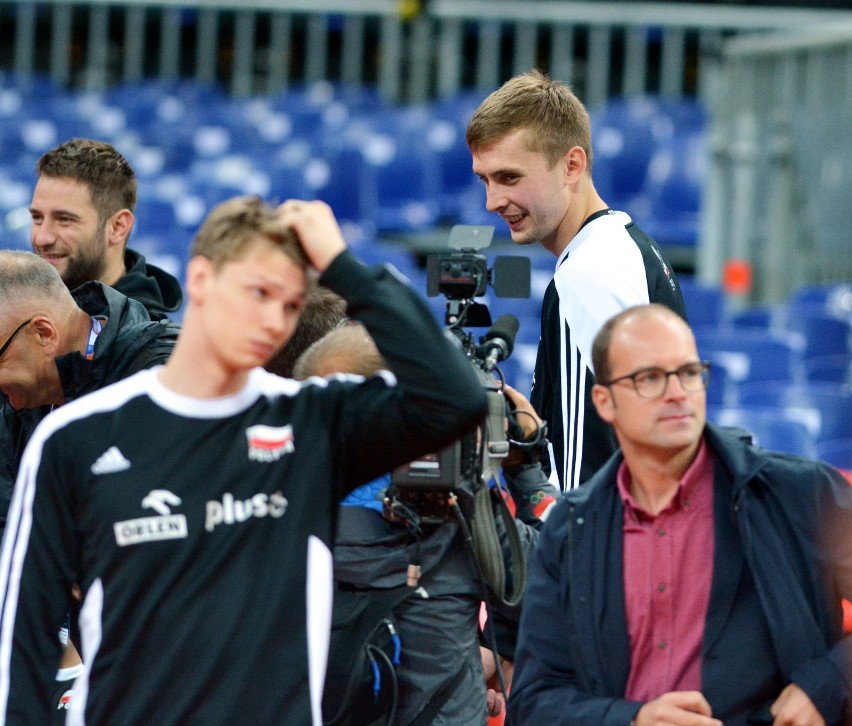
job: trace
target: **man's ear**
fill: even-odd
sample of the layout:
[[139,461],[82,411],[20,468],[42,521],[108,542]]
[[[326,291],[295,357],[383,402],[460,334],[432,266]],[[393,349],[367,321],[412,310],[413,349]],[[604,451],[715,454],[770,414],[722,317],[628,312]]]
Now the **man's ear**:
[[36,339],[44,354],[48,357],[55,357],[60,354],[61,341],[58,329],[51,319],[43,315],[39,315],[33,318],[31,324],[36,332]]
[[123,250],[130,235],[135,219],[133,213],[127,209],[122,209],[109,218],[106,224],[105,233],[106,242],[108,247],[118,246]]
[[566,176],[566,180],[573,183],[577,181],[581,176],[585,174],[588,164],[588,159],[585,151],[579,146],[574,146],[566,152],[563,158]]
[[215,271],[212,263],[208,258],[198,255],[196,255],[189,260],[186,267],[186,289],[188,298],[198,302],[202,301],[206,296],[207,289],[209,282],[215,275]]
[[591,391],[592,400],[599,415],[604,421],[611,424],[615,417],[615,403],[611,390],[607,387],[599,384],[595,384]]

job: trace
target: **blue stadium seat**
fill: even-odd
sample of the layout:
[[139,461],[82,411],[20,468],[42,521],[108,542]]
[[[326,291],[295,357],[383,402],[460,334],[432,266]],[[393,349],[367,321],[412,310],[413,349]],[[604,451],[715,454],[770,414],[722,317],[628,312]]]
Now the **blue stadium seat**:
[[735,328],[759,329],[768,329],[773,326],[781,313],[781,306],[775,305],[768,305],[756,304],[731,314],[728,318],[728,323]]
[[760,381],[779,381],[791,383],[802,378],[801,342],[794,334],[784,332],[725,328],[697,328],[695,332],[698,351],[702,359],[708,360],[715,366],[725,368],[732,384],[738,387],[746,383]]
[[816,311],[812,305],[787,306],[783,328],[800,333],[806,343],[803,353],[804,358],[833,355],[840,355],[852,353],[852,317],[848,320],[832,316],[818,308]]
[[815,439],[819,441],[841,438],[852,438],[852,390],[848,385],[819,382],[792,385],[775,382],[743,384],[739,389],[739,401],[741,406],[746,407],[759,406],[781,408],[789,414],[812,417],[814,427]]
[[821,460],[841,469],[848,471],[852,471],[852,438],[847,438],[843,439],[834,439],[822,441],[816,444],[816,457]]
[[769,450],[778,451],[813,458],[817,454],[816,444],[808,425],[801,420],[787,415],[784,409],[767,407],[768,408],[722,408],[715,411],[712,420],[719,425],[742,428],[753,435],[755,444]]
[[812,302],[792,302],[772,305],[757,305],[734,314],[730,318],[730,324],[737,328],[761,328],[766,330],[785,331],[797,334],[803,343],[802,356],[806,359],[820,356],[852,354],[852,316],[847,320],[830,314],[822,305]]
[[718,366],[711,366],[709,383],[706,395],[706,402],[708,407],[723,407],[731,404],[735,397],[735,390],[729,379],[730,375],[725,367],[717,365]]
[[680,275],[678,277],[689,323],[693,329],[705,327],[719,327],[726,321],[726,302],[724,290],[719,286],[702,283],[687,275]]
[[808,358],[804,363],[806,381],[820,382],[819,381],[852,384],[852,353],[848,353]]
[[[596,188],[606,202],[613,208],[630,212],[634,206],[634,200],[642,193],[651,159],[660,137],[661,130],[660,119],[655,103],[649,98],[613,99],[603,107],[591,112],[593,147],[592,173]],[[672,130],[670,122],[663,133],[668,133]]]
[[698,241],[702,192],[709,168],[709,159],[706,136],[703,131],[680,132],[659,145],[649,163],[643,192],[647,199],[647,207],[639,205],[634,211],[638,224],[660,244],[671,245],[694,246]]
[[827,283],[825,284],[815,284],[802,286],[791,295],[789,301],[792,306],[807,305],[816,305],[825,312],[835,317],[852,321],[852,283]]
[[373,217],[378,232],[420,232],[435,228],[440,215],[438,166],[434,155],[427,145],[406,143],[402,140],[382,135],[374,135],[365,145],[363,151],[365,162],[371,169],[376,183],[376,204]]

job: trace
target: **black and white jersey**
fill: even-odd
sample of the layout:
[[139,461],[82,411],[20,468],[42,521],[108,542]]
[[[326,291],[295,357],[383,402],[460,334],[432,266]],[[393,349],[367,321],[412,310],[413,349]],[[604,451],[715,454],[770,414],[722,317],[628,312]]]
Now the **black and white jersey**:
[[617,445],[612,429],[598,415],[591,401],[591,389],[595,381],[590,351],[595,335],[608,319],[627,307],[654,302],[665,305],[686,319],[682,295],[674,273],[653,241],[624,212],[609,212],[593,219],[583,226],[558,259],[555,274],[546,291],[542,308],[541,333],[530,401],[547,423],[552,446],[551,476],[555,470],[562,491],[573,489],[590,478],[615,450]]
[[0,564],[3,609],[0,621],[0,724],[45,724],[59,648],[55,634],[67,608],[70,583],[79,582],[83,592],[80,626],[86,672],[75,684],[68,723],[96,725],[137,724],[218,726],[321,723],[320,706],[329,630],[332,583],[331,553],[333,512],[346,491],[406,461],[446,445],[475,423],[485,409],[485,395],[466,360],[443,336],[424,303],[386,271],[368,271],[346,253],[328,269],[323,281],[349,300],[349,312],[366,324],[393,371],[364,380],[350,375],[298,383],[255,369],[239,393],[214,400],[181,396],[160,385],[158,369],[148,370],[59,408],[39,426],[25,453],[12,504]]

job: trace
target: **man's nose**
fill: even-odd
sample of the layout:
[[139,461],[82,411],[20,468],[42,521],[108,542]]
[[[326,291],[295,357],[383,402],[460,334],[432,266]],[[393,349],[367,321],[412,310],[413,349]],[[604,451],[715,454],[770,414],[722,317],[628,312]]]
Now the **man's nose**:
[[664,391],[664,396],[667,398],[681,399],[686,397],[686,392],[681,382],[677,371],[669,371],[666,376],[666,387]]
[[506,205],[505,198],[499,187],[486,187],[486,209],[490,212],[496,212]]
[[33,222],[31,233],[31,241],[34,248],[49,246],[55,241],[55,235],[51,226],[47,221],[43,221],[37,225]]

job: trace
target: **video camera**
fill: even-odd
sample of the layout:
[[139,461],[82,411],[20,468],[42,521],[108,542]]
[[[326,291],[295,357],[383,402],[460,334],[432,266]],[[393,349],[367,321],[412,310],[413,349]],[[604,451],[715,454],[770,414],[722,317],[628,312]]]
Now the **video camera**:
[[[436,523],[456,519],[452,507],[455,500],[466,517],[472,512],[476,493],[488,484],[509,452],[509,424],[507,403],[502,392],[502,374],[496,365],[511,355],[519,325],[518,319],[512,315],[501,315],[493,325],[488,306],[473,299],[485,295],[489,284],[498,297],[527,298],[530,294],[530,261],[528,257],[512,256],[497,257],[492,269],[479,251],[489,245],[493,236],[494,227],[456,225],[451,231],[448,245],[458,251],[429,255],[427,263],[427,294],[432,297],[442,294],[448,299],[445,320],[448,332],[458,340],[487,393],[489,408],[486,420],[479,429],[439,452],[425,456],[399,468],[393,473],[388,498],[416,512],[421,522]],[[491,327],[476,343],[474,335],[464,327]]]

